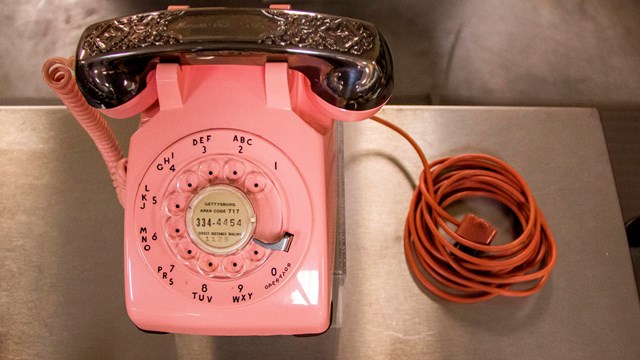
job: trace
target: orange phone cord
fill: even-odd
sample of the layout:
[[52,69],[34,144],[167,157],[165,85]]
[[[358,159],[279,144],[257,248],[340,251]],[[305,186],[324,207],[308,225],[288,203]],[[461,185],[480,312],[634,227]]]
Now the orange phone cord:
[[[412,137],[399,127],[374,115],[371,119],[395,131],[406,139],[418,154],[424,167],[411,201],[404,232],[404,246],[406,259],[415,278],[430,291],[443,299],[463,303],[481,302],[499,295],[516,297],[530,295],[541,289],[548,279],[557,257],[557,251],[554,238],[545,219],[524,179],[509,165],[494,157],[481,154],[469,154],[445,158],[429,163],[421,148]],[[449,227],[448,223],[459,227],[462,222],[445,211],[447,206],[466,197],[484,197],[496,200],[509,208],[516,216],[523,230],[517,238],[505,245],[482,245],[462,237]],[[472,250],[477,251],[479,255],[471,255],[454,245],[447,237]]]

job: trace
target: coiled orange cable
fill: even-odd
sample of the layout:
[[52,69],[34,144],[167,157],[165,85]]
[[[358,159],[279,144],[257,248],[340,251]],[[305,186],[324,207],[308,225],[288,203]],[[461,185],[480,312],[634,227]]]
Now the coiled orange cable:
[[104,160],[109,172],[120,203],[124,206],[126,183],[126,162],[127,162],[111,129],[98,110],[89,105],[78,89],[72,70],[74,60],[56,57],[47,60],[43,65],[42,74],[45,81],[68,108],[80,125],[84,128],[96,145]]
[[[463,303],[479,302],[499,295],[516,297],[530,295],[538,291],[545,284],[556,261],[557,253],[554,237],[526,182],[512,167],[495,157],[479,154],[469,154],[445,158],[429,163],[421,148],[411,136],[397,126],[375,115],[371,119],[397,132],[411,144],[418,154],[424,167],[411,201],[404,232],[405,255],[410,268],[416,279],[435,295],[447,300]],[[447,206],[466,197],[484,197],[493,199],[507,206],[516,216],[523,230],[517,238],[505,245],[482,245],[459,236],[447,223],[460,227],[460,221],[445,211]],[[469,249],[477,251],[479,255],[471,255],[454,245],[453,241]]]

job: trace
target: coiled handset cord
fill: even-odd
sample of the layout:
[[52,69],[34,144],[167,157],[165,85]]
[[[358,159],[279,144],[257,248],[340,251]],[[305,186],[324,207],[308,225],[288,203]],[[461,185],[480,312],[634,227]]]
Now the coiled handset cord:
[[79,90],[72,72],[74,62],[73,58],[68,59],[56,57],[47,60],[43,65],[42,74],[45,81],[63,102],[69,110],[95,143],[107,167],[120,204],[124,207],[126,187],[126,167],[127,161],[110,127],[99,111],[89,105]]
[[[447,300],[462,303],[470,303],[484,301],[499,295],[515,297],[531,295],[541,289],[548,279],[557,257],[557,251],[554,238],[545,219],[524,179],[509,165],[495,157],[479,154],[469,154],[445,158],[429,163],[423,151],[412,137],[396,125],[374,115],[371,119],[397,132],[411,144],[420,157],[423,167],[418,184],[411,200],[404,231],[404,245],[406,260],[415,278],[426,288],[436,295]],[[461,236],[475,231],[460,231],[467,221],[455,218],[445,211],[447,206],[466,197],[486,197],[502,203],[514,213],[524,231],[517,238],[505,245],[487,245],[484,239],[480,242]],[[486,222],[481,221],[477,232],[483,233],[486,229]],[[458,229],[452,230],[449,223]]]

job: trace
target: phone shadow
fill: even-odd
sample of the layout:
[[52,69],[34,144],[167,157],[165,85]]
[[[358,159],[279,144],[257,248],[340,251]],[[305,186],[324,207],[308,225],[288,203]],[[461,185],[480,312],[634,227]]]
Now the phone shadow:
[[290,336],[238,337],[218,337],[212,338],[211,345],[212,358],[219,359],[249,359],[258,358],[266,360],[271,359],[331,359],[337,357],[339,350],[340,328],[331,328],[326,332],[320,335],[304,336]]

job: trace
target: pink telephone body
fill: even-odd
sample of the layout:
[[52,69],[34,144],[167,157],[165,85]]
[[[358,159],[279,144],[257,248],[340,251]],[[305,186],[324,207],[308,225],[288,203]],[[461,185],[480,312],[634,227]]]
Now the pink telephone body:
[[126,191],[121,191],[125,218],[124,238],[126,306],[129,317],[141,329],[149,331],[213,335],[319,334],[330,326],[333,266],[338,198],[336,142],[334,120],[354,121],[366,119],[378,111],[389,98],[392,86],[392,62],[386,42],[373,25],[358,20],[282,9],[178,9],[112,19],[87,27],[80,41],[75,62],[77,84],[88,103],[110,117],[123,118],[141,114],[141,127],[131,136],[126,171]]

